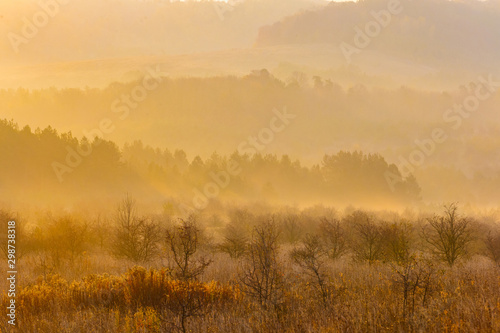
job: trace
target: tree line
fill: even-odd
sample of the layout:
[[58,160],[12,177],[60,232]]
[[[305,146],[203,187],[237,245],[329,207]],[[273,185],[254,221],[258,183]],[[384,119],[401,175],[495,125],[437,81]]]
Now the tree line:
[[[44,198],[40,198],[43,187],[52,191],[50,200],[64,202],[64,197],[69,194],[80,201],[93,197],[117,199],[125,192],[136,193],[148,198],[179,203],[188,202],[210,182],[214,182],[213,175],[226,170],[229,162],[237,162],[242,172],[232,178],[214,201],[226,199],[261,200],[278,203],[282,202],[321,201],[325,199],[346,203],[387,203],[402,204],[415,203],[420,200],[420,188],[413,176],[403,177],[396,166],[387,163],[381,155],[341,151],[336,154],[326,155],[320,163],[307,167],[287,155],[265,154],[243,154],[238,152],[225,156],[214,153],[206,160],[197,155],[190,161],[183,150],[155,149],[136,141],[121,148],[112,141],[96,138],[91,141],[87,138],[77,139],[70,133],[59,133],[50,127],[33,131],[27,126],[21,129],[14,122],[5,120],[0,123],[0,171],[0,182],[5,195],[23,190],[25,198],[35,198],[44,204]],[[399,185],[394,192],[386,178],[386,172],[402,177]]]

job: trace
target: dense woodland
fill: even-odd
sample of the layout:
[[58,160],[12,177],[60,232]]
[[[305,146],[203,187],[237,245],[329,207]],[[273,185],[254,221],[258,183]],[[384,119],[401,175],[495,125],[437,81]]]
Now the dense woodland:
[[[86,139],[79,140],[68,133],[59,134],[50,127],[32,132],[28,126],[20,130],[15,123],[3,121],[0,127],[0,152],[3,157],[0,167],[3,171],[0,178],[5,197],[12,203],[25,203],[36,198],[38,204],[65,203],[64,197],[70,195],[72,201],[115,200],[125,193],[139,193],[142,199],[170,202],[178,206],[182,203],[192,206],[198,190],[204,194],[206,184],[221,182],[220,194],[206,197],[217,202],[228,200],[244,201],[314,203],[327,198],[343,203],[403,205],[418,203],[420,199],[420,189],[413,176],[403,178],[395,165],[389,165],[380,155],[357,152],[341,152],[325,156],[320,163],[311,167],[302,166],[300,162],[291,160],[287,155],[261,154],[247,155],[236,152],[229,156],[224,156],[214,153],[205,160],[197,156],[190,161],[183,150],[174,151],[155,149],[144,145],[139,141],[125,145],[122,150],[112,142],[97,138],[90,142]],[[401,177],[392,190],[387,179],[386,173]],[[226,174],[229,163],[236,163],[238,173],[234,175]],[[45,191],[50,191],[52,195],[44,200]]]

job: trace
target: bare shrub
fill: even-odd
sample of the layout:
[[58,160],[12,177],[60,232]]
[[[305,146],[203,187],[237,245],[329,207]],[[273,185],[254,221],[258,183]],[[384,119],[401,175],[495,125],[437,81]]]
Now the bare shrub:
[[324,249],[319,236],[317,235],[313,235],[307,234],[303,240],[301,246],[293,249],[290,255],[295,264],[297,264],[308,276],[314,280],[314,285],[324,305],[328,305],[329,295],[327,276],[325,270],[326,251]]
[[434,288],[436,271],[434,264],[430,258],[424,257],[416,251],[415,245],[416,241],[415,229],[411,223],[406,221],[383,225],[384,253],[384,257],[389,263],[395,276],[394,280],[401,293],[402,300],[400,309],[403,321],[403,328],[406,332],[410,328],[409,316],[413,314],[420,300],[423,307],[426,304]]
[[74,265],[77,258],[81,258],[84,252],[88,248],[89,238],[88,225],[71,216],[65,216],[57,218],[50,216],[48,218],[41,220],[41,225],[36,227],[30,232],[29,243],[33,250],[36,270],[45,276],[52,274],[64,264]]
[[392,269],[395,274],[395,283],[399,285],[402,297],[401,310],[405,332],[408,328],[408,316],[414,313],[415,309],[419,302],[424,306],[428,303],[429,298],[433,291],[436,280],[437,269],[431,260],[420,256],[416,254],[411,254],[402,261],[398,261],[391,264]]
[[171,266],[173,277],[182,280],[190,280],[197,279],[212,262],[206,258],[198,256],[197,253],[200,246],[200,230],[197,226],[194,216],[190,216],[187,220],[180,219],[180,224],[166,230],[164,241],[165,250]]
[[272,220],[255,227],[253,233],[252,238],[245,256],[244,266],[239,279],[244,287],[244,291],[260,305],[262,309],[267,310],[273,308],[276,310],[282,304],[284,291],[283,276],[279,260],[278,259],[279,245],[278,240],[280,235],[276,223]]
[[48,240],[50,245],[50,249],[55,259],[59,260],[67,258],[72,261],[74,261],[76,257],[81,255],[85,251],[88,240],[89,233],[87,224],[76,220],[68,216],[54,220],[47,229]]

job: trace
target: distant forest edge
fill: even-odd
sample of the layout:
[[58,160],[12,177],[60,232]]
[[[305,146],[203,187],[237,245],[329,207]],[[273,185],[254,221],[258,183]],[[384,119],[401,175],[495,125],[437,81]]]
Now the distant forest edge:
[[[214,164],[210,157],[215,150],[227,161],[243,142],[269,125],[275,110],[286,110],[296,117],[256,156],[240,157],[243,172],[222,191],[220,198],[238,196],[248,199],[274,198],[278,201],[308,203],[318,199],[367,200],[408,200],[407,190],[389,192],[383,174],[394,163],[405,177],[412,173],[421,189],[420,195],[424,202],[459,202],[491,206],[499,201],[500,123],[497,116],[500,94],[496,90],[471,113],[456,108],[480,87],[477,82],[466,82],[456,91],[435,92],[421,91],[404,87],[392,90],[371,88],[358,84],[345,90],[330,80],[317,76],[308,84],[301,73],[297,73],[286,82],[278,79],[262,68],[242,77],[178,78],[161,77],[160,83],[138,101],[130,101],[130,96],[143,80],[112,84],[103,89],[50,88],[37,90],[18,89],[0,90],[0,106],[2,117],[33,128],[55,128],[66,134],[57,135],[52,129],[40,130],[35,135],[28,129],[18,130],[15,124],[7,122],[2,127],[2,188],[17,188],[26,178],[26,186],[38,184],[40,200],[47,196],[43,193],[44,184],[54,184],[55,194],[83,182],[105,196],[123,196],[123,192],[139,190],[145,197],[162,198],[166,194],[180,196],[191,203],[194,185],[201,186],[208,178],[206,167]],[[94,149],[91,156],[83,158],[82,165],[68,173],[61,169],[65,181],[60,185],[52,167],[53,162],[65,163],[68,143],[75,148],[84,136],[91,141],[99,131],[105,142]],[[340,165],[351,158],[361,169],[349,168],[338,178],[347,183],[336,184],[325,178],[324,156],[336,156],[340,151],[365,153],[339,155]],[[444,142],[434,143],[432,149],[422,147],[436,129],[441,129],[447,138]],[[418,166],[403,169],[401,159],[407,160],[416,151],[424,158]],[[184,174],[198,164],[201,171],[198,179]],[[291,160],[300,159],[300,166],[286,167],[287,155]],[[492,82],[492,91],[499,86],[498,77],[483,76]],[[75,199],[85,197],[86,189],[70,195]],[[97,130],[104,122],[112,130],[105,132]],[[1,198],[12,198],[13,193],[3,193]],[[409,190],[412,198],[420,197],[414,190]],[[23,190],[23,196],[34,189],[30,187]],[[164,153],[163,148],[175,149],[169,154]],[[30,183],[27,179],[44,180]],[[160,152],[147,146],[162,148]],[[63,200],[70,197],[61,193]],[[132,142],[141,139],[143,144]]]
[[[352,2],[334,2],[318,10],[307,10],[287,17],[276,23],[261,28],[255,44],[259,46],[324,43],[336,45],[347,43],[354,47],[379,51],[388,55],[422,64],[459,68],[464,65],[470,68],[493,67],[497,64],[500,46],[496,41],[500,38],[500,6],[498,1],[451,1],[429,0],[414,1],[404,0],[389,1],[385,0],[371,0]],[[375,27],[368,22],[379,22],[379,28]],[[355,45],[355,37],[360,41]]]
[[[112,141],[96,138],[91,142],[86,138],[78,139],[67,133],[60,134],[50,127],[33,131],[27,126],[21,129],[13,121],[1,120],[0,128],[0,200],[7,202],[17,201],[24,202],[35,200],[41,204],[56,202],[68,204],[67,198],[72,197],[72,203],[83,201],[115,200],[125,193],[132,193],[142,200],[165,201],[170,203],[174,213],[182,214],[182,209],[202,209],[221,201],[241,202],[248,201],[274,204],[301,203],[311,204],[324,202],[351,204],[409,205],[420,201],[420,189],[413,175],[402,177],[396,166],[388,164],[381,155],[341,151],[336,154],[325,155],[321,163],[309,167],[303,166],[298,160],[292,161],[288,155],[263,154],[257,153],[252,155],[235,152],[229,156],[221,156],[215,152],[206,160],[197,156],[190,160],[183,150],[154,149],[137,140],[121,149]],[[392,189],[387,179],[386,173],[402,178]]]

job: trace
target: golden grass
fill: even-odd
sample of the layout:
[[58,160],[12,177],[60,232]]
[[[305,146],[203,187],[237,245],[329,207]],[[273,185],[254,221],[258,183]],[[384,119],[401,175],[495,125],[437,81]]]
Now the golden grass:
[[[135,267],[121,275],[91,274],[69,282],[59,275],[34,278],[31,282],[20,285],[16,299],[18,306],[18,332],[183,332],[182,323],[186,332],[500,332],[500,270],[486,259],[477,258],[454,268],[439,267],[432,281],[427,301],[423,303],[421,295],[416,295],[414,306],[403,315],[402,289],[397,276],[390,265],[379,263],[373,265],[345,262],[338,262],[328,266],[328,289],[331,294],[327,305],[323,303],[316,292],[314,282],[298,271],[288,260],[284,259],[285,297],[279,308],[263,311],[240,288],[237,278],[228,280],[226,276],[237,276],[238,265],[224,255],[216,255],[217,271],[210,271],[210,278],[219,278],[226,282],[208,281],[180,281],[171,279],[166,269]],[[2,322],[2,332],[16,332],[8,324]],[[4,292],[1,307],[6,308],[7,296]]]

